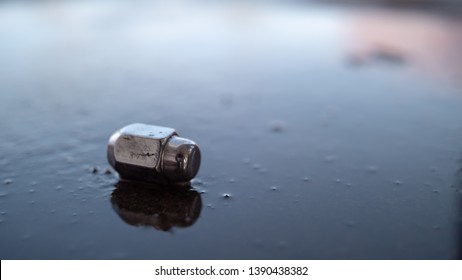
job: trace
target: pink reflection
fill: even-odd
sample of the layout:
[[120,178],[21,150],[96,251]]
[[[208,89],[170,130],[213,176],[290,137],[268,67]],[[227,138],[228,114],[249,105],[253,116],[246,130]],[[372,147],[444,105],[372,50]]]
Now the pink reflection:
[[355,65],[366,66],[373,63],[384,62],[391,64],[405,64],[419,72],[432,77],[441,78],[451,82],[458,86],[462,86],[462,20],[458,18],[408,11],[394,11],[390,10],[380,11],[371,11],[367,10],[355,15],[352,20],[351,28],[352,48],[350,62]]

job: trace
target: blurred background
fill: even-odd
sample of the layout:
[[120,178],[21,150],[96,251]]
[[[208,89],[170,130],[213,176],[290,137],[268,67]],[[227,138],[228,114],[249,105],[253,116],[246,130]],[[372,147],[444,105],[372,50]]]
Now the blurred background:
[[[0,1],[0,259],[458,259],[462,258],[462,7],[462,1],[373,1],[146,1],[70,1]],[[188,191],[121,182],[106,160],[107,139],[116,130],[135,121],[176,128],[179,134],[200,144],[202,155],[202,168]]]

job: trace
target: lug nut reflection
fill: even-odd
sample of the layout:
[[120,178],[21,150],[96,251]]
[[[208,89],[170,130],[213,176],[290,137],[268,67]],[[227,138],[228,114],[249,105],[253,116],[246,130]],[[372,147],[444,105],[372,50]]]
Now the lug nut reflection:
[[124,222],[134,226],[151,226],[158,230],[167,231],[174,227],[188,227],[194,224],[197,219],[199,218],[202,206],[201,197],[199,193],[191,188],[190,184],[179,186],[175,185],[171,186],[157,185],[135,182],[120,181],[116,187],[112,194],[111,200],[113,208]]

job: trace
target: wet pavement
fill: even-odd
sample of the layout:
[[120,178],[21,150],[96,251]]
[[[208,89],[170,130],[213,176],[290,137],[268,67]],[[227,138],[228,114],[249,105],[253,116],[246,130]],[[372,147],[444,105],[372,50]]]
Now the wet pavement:
[[[462,257],[462,59],[460,50],[462,17],[426,11],[310,5],[176,4],[141,2],[134,3],[98,1],[34,4],[9,2],[0,4],[0,259],[449,259]],[[106,160],[107,139],[115,130],[134,121],[176,128],[180,135],[198,142],[202,152],[202,167],[188,190],[168,190],[121,182]]]

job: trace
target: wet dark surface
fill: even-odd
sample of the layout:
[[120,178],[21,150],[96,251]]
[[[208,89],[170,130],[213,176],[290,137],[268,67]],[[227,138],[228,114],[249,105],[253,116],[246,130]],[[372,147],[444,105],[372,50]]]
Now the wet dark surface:
[[[460,34],[461,21],[455,16],[434,15],[430,12],[338,8],[334,6],[190,5],[178,6],[145,2],[130,5],[119,2],[68,2],[59,4],[1,4],[0,12],[0,259],[314,259],[449,259],[462,257],[462,162],[462,110]],[[172,127],[182,135],[199,143],[202,153],[202,166],[188,193],[150,192],[129,184],[117,190],[118,177],[109,167],[106,157],[107,139],[117,129],[134,121]]]

